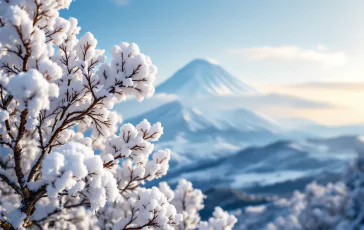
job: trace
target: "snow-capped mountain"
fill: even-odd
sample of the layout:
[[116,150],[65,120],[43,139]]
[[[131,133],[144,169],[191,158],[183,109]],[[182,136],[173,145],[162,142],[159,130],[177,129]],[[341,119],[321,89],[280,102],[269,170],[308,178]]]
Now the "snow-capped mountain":
[[281,137],[276,124],[248,110],[239,109],[235,110],[228,110],[213,114],[206,114],[198,109],[187,106],[176,100],[160,106],[145,113],[126,120],[125,123],[129,123],[136,124],[145,119],[152,123],[161,122],[164,128],[164,133],[160,140],[155,147],[160,148],[170,148],[173,152],[178,153],[171,160],[177,164],[183,163],[184,165],[188,163],[188,158],[191,161],[206,159],[214,159],[226,156],[252,144],[261,145],[277,140]]
[[278,124],[251,111],[241,108],[230,110],[220,110],[213,114],[207,114],[198,109],[198,105],[195,107],[191,107],[178,100],[176,100],[162,105],[145,113],[126,120],[125,122],[135,124],[146,118],[150,123],[162,122],[164,129],[164,135],[162,140],[166,140],[175,139],[179,135],[190,133],[197,133],[201,136],[205,131],[205,135],[213,136],[216,132],[220,132],[226,134],[230,132],[234,132],[234,134],[245,133],[266,133],[270,133],[272,134],[279,129]]
[[205,97],[213,95],[249,94],[257,94],[256,90],[245,84],[238,79],[227,72],[220,66],[203,59],[195,59],[179,70],[170,78],[161,84],[156,89],[156,93],[176,94],[180,97]]

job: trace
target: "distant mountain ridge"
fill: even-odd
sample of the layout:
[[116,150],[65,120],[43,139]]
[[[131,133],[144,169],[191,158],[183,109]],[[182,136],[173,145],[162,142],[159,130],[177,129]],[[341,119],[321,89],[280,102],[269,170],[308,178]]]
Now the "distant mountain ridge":
[[165,129],[164,134],[169,139],[174,138],[178,133],[187,132],[198,132],[199,130],[210,129],[218,129],[214,125],[214,123],[208,119],[202,114],[198,110],[190,108],[184,106],[178,101],[172,101],[149,111],[146,113],[135,117],[131,119],[126,121],[133,124],[140,122],[144,118],[148,120],[149,122],[154,123],[162,121],[164,129]]
[[[243,143],[266,144],[280,138],[279,129],[275,123],[260,116],[251,111],[243,109],[220,111],[222,113],[211,116],[196,108],[185,105],[179,99],[162,105],[147,112],[131,118],[124,121],[125,123],[138,124],[141,120],[146,119],[151,123],[162,122],[164,129],[164,133],[160,141],[161,143],[171,141],[188,146],[187,142],[194,143],[209,143],[212,145],[217,142],[221,147],[221,142],[239,146]],[[171,145],[171,149],[181,154],[186,154],[190,151],[184,148],[177,150],[176,146]],[[201,160],[205,154],[201,154]],[[204,152],[201,148],[199,152]]]
[[[175,183],[180,177],[190,180],[199,187],[205,190],[213,188],[233,188],[242,191],[250,191],[254,188],[270,188],[275,189],[274,184],[280,184],[287,187],[289,183],[293,184],[297,181],[305,181],[306,178],[312,178],[305,183],[307,183],[315,178],[319,179],[332,178],[332,175],[340,175],[345,169],[350,161],[356,157],[356,148],[364,149],[364,143],[361,138],[354,136],[343,136],[332,139],[322,139],[308,140],[300,142],[294,141],[278,141],[264,146],[250,147],[244,149],[236,153],[214,161],[207,161],[191,166],[173,170],[164,178],[171,183]],[[336,151],[332,151],[336,145],[334,141],[344,144],[345,148]],[[285,192],[294,191],[295,187],[285,188]],[[349,145],[356,142],[356,146]],[[272,191],[267,190],[266,195]]]
[[220,66],[203,59],[195,59],[180,69],[171,77],[156,87],[156,93],[176,94],[180,97],[204,97],[214,95],[245,94],[254,94],[259,93],[255,89],[245,84],[237,78],[231,75]]

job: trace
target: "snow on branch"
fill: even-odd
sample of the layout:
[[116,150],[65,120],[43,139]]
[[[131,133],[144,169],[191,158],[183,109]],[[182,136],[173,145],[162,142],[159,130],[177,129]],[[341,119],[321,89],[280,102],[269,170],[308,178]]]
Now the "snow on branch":
[[[155,90],[153,84],[157,71],[150,58],[142,53],[135,43],[121,43],[112,48],[112,59],[110,64],[105,63],[105,51],[97,48],[98,41],[90,31],[81,36],[77,19],[60,17],[59,10],[68,8],[72,0],[11,0],[0,2],[0,220],[0,227],[7,229],[142,229],[173,229],[183,225],[187,228],[197,228],[200,219],[198,213],[202,207],[201,202],[203,198],[201,191],[192,189],[192,185],[183,180],[175,192],[171,192],[167,184],[149,189],[143,187],[145,182],[163,177],[168,172],[171,153],[168,149],[154,152],[154,143],[164,134],[161,123],[151,124],[145,119],[135,126],[131,124],[121,124],[121,116],[112,110],[115,104],[124,101],[129,95],[139,100],[151,97]],[[227,214],[219,212],[214,223],[224,219]],[[179,206],[181,198],[186,206]]]

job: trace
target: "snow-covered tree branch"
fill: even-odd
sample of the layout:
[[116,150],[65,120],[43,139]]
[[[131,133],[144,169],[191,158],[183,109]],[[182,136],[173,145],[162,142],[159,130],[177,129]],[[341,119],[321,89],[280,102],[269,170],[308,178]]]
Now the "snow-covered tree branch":
[[[142,54],[136,44],[121,43],[112,48],[112,61],[105,63],[104,50],[97,49],[97,40],[89,32],[78,38],[80,29],[75,18],[65,19],[59,16],[59,10],[69,7],[71,0],[0,0],[0,146],[0,226],[4,229],[98,229],[170,229],[179,228],[188,229],[197,228],[200,220],[198,212],[201,208],[202,193],[194,191],[189,183],[183,180],[173,194],[167,184],[162,184],[161,187],[143,188],[144,182],[165,176],[169,167],[170,150],[160,150],[153,153],[154,147],[153,142],[157,141],[164,132],[160,123],[151,124],[146,119],[136,125],[124,124],[120,127],[120,115],[112,111],[114,104],[124,101],[131,94],[139,101],[154,95],[154,82],[157,70],[148,56]],[[211,226],[201,223],[206,228],[229,229],[235,224],[234,218],[218,210],[215,214],[216,221],[210,221]],[[184,203],[183,207],[179,204],[182,198]],[[170,197],[175,194],[175,200]]]

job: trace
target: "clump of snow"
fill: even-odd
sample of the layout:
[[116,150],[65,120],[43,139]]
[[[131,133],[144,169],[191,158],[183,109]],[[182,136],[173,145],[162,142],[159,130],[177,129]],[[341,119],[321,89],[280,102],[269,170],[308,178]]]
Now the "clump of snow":
[[10,80],[7,86],[8,89],[19,103],[19,109],[23,110],[27,108],[31,117],[36,118],[36,117],[42,109],[46,110],[50,108],[50,99],[53,97],[58,97],[59,95],[58,87],[55,83],[50,83],[45,79],[41,73],[36,70],[30,70],[27,72],[22,72],[14,77],[10,79]]

